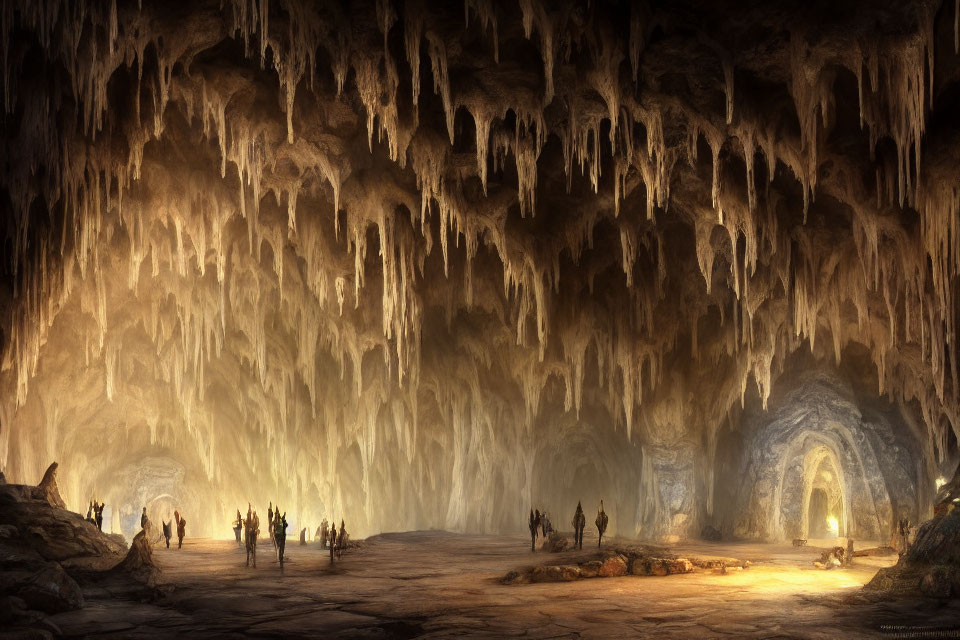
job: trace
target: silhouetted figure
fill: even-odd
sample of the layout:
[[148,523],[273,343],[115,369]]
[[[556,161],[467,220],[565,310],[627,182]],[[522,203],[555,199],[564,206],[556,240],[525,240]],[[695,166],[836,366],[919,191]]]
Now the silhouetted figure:
[[140,523],[142,529],[146,530],[148,522],[149,522],[146,511],[146,507],[144,505],[142,513]]
[[337,555],[338,559],[342,557],[342,553],[346,544],[347,540],[347,533],[345,527],[344,520],[341,520],[341,524],[338,536],[336,537],[338,538]]
[[607,528],[609,519],[603,508],[603,502],[601,499],[601,503],[595,522],[598,529],[599,536],[598,543],[598,549],[602,541],[602,538]]
[[331,527],[330,532],[329,544],[330,556],[331,565],[334,560],[335,549],[337,540],[337,532],[336,527]]
[[163,536],[165,540],[167,549],[170,545],[170,540],[172,536],[171,522],[162,522]]
[[306,545],[307,541],[306,540],[306,534],[307,530],[306,528],[302,528],[300,534],[300,545],[302,546]]
[[583,532],[585,527],[586,519],[579,500],[572,523],[574,530],[575,539],[574,543],[574,547],[578,547],[582,550],[583,538]]
[[908,518],[903,518],[898,521],[898,550],[900,557],[908,550],[909,540],[910,522]]
[[253,565],[256,569],[256,557],[257,537],[259,533],[259,519],[255,511],[251,514],[249,507],[245,525],[246,566],[250,567],[250,560],[253,559]]
[[535,553],[535,544],[538,530],[540,526],[540,518],[539,510],[531,510],[529,522],[529,527],[531,535],[531,551]]
[[283,566],[284,558],[286,535],[287,528],[288,526],[285,511],[281,518],[279,508],[275,513],[274,533],[278,559],[281,567]]
[[105,504],[100,502],[99,506],[95,500],[94,505],[94,513],[95,523],[98,529],[98,530],[102,531],[103,511]]
[[549,536],[549,534],[553,532],[552,522],[550,520],[546,511],[542,515],[542,525],[543,537],[545,538]]
[[279,508],[275,513],[272,507],[272,502],[270,502],[268,506],[268,534],[271,541],[276,547],[275,533],[276,525],[276,521],[279,517]]
[[241,534],[243,530],[243,519],[240,510],[238,509],[233,529],[235,533],[236,539],[238,546],[242,546]]
[[318,536],[321,541],[321,548],[326,548],[327,544],[328,534],[328,522],[325,518],[318,529]]
[[96,525],[95,517],[93,514],[93,505],[92,501],[89,505],[88,510],[85,517],[85,520],[90,523]]
[[175,511],[175,518],[177,525],[178,549],[182,548],[182,542],[185,535],[185,519],[181,517],[178,511]]

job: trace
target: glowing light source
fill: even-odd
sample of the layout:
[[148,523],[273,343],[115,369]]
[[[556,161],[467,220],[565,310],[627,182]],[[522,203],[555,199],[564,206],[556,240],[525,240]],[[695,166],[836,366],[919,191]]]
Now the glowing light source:
[[935,482],[936,484],[936,490],[938,490],[947,482],[945,478],[941,476],[937,478]]
[[829,515],[826,520],[827,520],[827,525],[829,530],[833,536],[837,536],[839,533],[839,525],[838,520],[834,515]]

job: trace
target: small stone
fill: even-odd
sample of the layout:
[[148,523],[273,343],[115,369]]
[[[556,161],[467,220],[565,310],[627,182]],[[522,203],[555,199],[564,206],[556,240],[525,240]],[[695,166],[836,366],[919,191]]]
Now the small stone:
[[499,581],[503,584],[518,584],[524,581],[524,575],[518,571],[513,570],[504,575]]

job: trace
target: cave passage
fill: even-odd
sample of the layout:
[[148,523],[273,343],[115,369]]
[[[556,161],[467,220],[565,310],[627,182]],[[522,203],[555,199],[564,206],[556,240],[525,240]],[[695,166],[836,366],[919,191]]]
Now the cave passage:
[[[58,635],[289,635],[419,637],[651,633],[679,637],[760,635],[773,626],[799,633],[802,619],[851,638],[878,632],[898,605],[908,622],[934,597],[949,612],[959,596],[960,447],[960,4],[938,0],[852,0],[843,3],[625,0],[194,0],[6,0],[0,4],[0,625]],[[610,633],[588,611],[599,602],[611,602]],[[748,623],[738,608],[756,600],[762,624]],[[342,600],[296,599],[342,589]],[[682,613],[634,622],[659,607]],[[267,591],[239,600],[258,579]],[[567,612],[549,603],[584,598]],[[857,603],[850,612],[836,611],[840,597]],[[287,616],[268,616],[271,597]],[[696,594],[711,599],[697,614]]]

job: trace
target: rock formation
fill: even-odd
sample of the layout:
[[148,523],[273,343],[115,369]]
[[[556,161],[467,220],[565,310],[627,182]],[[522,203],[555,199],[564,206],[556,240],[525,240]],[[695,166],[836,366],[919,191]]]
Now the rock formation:
[[898,593],[916,593],[939,598],[960,597],[960,509],[955,508],[948,513],[938,515],[922,525],[911,548],[901,557],[896,566],[881,570],[868,585],[866,589]]
[[135,552],[142,553],[142,545],[134,544],[124,560],[125,546],[112,537],[104,534],[78,514],[66,510],[55,504],[59,498],[55,479],[57,464],[50,466],[39,486],[0,484],[0,623],[13,625],[12,634],[21,624],[30,627],[42,619],[43,614],[72,610],[84,607],[84,597],[80,584],[91,579],[103,586],[105,576],[111,576],[122,584],[156,584],[156,568],[150,563],[149,548],[146,555],[139,555],[135,567],[130,558]]
[[[936,0],[856,0],[851,3],[610,2],[585,0],[308,2],[303,0],[77,0],[9,0],[0,7],[3,276],[0,291],[0,466],[13,481],[36,477],[50,458],[64,465],[59,481],[66,506],[79,510],[93,494],[107,502],[109,522],[132,537],[145,504],[158,515],[175,503],[202,536],[227,534],[235,509],[248,502],[299,504],[290,526],[303,527],[332,512],[348,514],[358,537],[386,528],[521,532],[531,504],[567,511],[579,500],[608,499],[611,533],[671,540],[695,536],[708,524],[729,534],[783,540],[809,525],[807,491],[843,505],[842,526],[860,535],[885,537],[900,514],[928,517],[934,481],[957,454],[960,234],[957,6]],[[820,375],[846,377],[850,386],[820,400],[793,386],[796,362]],[[770,443],[784,473],[769,475],[757,443]],[[782,397],[816,404],[817,411],[771,406]],[[755,487],[736,486],[744,469]]]

